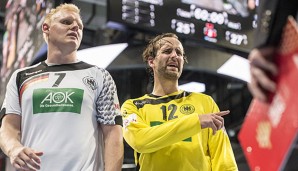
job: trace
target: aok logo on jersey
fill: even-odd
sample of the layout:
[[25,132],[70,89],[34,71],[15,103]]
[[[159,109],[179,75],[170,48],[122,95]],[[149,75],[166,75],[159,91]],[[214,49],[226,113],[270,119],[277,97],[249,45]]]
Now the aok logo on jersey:
[[43,113],[54,112],[71,112],[80,114],[84,91],[82,89],[70,88],[54,88],[50,89],[46,88],[48,89],[38,89],[34,90],[33,95],[33,114]]

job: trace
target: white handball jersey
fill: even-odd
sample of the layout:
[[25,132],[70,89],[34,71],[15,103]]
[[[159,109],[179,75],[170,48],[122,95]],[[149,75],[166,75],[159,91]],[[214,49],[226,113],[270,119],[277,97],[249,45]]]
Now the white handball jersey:
[[41,158],[41,171],[96,171],[103,170],[103,146],[101,129],[98,128],[98,124],[115,125],[121,119],[116,87],[114,81],[111,76],[106,70],[81,62],[73,64],[68,64],[48,66],[44,61],[33,66],[17,70],[13,74],[7,86],[5,101],[6,114],[16,114],[22,116],[21,131],[21,141],[23,145],[45,153]]

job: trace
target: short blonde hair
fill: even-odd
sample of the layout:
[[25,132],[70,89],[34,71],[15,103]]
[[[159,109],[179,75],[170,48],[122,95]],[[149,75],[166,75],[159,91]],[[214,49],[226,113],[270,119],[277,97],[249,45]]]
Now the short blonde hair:
[[[76,13],[80,15],[80,10],[76,5],[72,4],[63,3],[65,4],[61,4],[55,8],[51,9],[49,13],[47,14],[46,15],[43,23],[45,23],[49,25],[50,25],[53,18],[52,19],[53,15],[54,15],[59,12],[63,10],[68,11],[70,11]],[[46,39],[48,39],[46,34],[44,33],[43,32],[43,37],[46,42],[48,42],[48,40]]]

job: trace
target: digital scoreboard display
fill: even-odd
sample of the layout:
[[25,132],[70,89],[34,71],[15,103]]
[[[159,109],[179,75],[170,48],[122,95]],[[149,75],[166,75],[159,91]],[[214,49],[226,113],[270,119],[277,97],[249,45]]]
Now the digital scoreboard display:
[[107,19],[108,17],[108,26],[113,27],[119,27],[119,26],[132,29],[136,29],[158,33],[172,32],[177,34],[179,37],[208,45],[221,47],[241,52],[247,53],[253,48],[253,28],[255,27],[256,19],[255,10],[249,10],[247,6],[247,0],[108,0]]

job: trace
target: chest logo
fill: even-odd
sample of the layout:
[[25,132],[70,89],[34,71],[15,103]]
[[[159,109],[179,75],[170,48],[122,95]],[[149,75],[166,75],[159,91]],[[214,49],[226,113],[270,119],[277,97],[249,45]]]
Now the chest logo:
[[70,112],[79,114],[81,113],[81,109],[83,98],[84,91],[80,89],[72,88],[43,88],[39,89],[35,89],[33,92],[33,114],[45,113],[62,112]]
[[183,114],[188,114],[186,115],[191,114],[195,111],[195,107],[193,105],[189,104],[185,104],[180,107],[180,112]]
[[96,90],[98,86],[97,83],[93,77],[86,76],[88,77],[84,77],[83,80],[84,84],[89,88],[92,90]]

